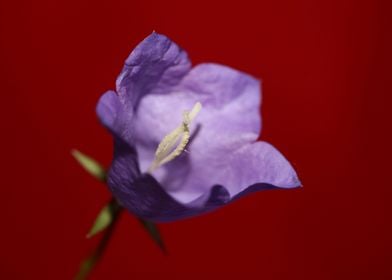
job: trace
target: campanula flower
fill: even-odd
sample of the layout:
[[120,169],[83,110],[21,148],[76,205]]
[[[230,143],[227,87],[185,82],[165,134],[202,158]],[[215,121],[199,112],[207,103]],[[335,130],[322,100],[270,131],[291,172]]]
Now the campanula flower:
[[246,194],[257,191],[278,188],[292,188],[299,187],[300,183],[294,169],[281,153],[267,142],[257,140],[261,131],[261,119],[259,110],[261,101],[260,81],[249,75],[226,66],[212,63],[204,63],[192,67],[186,52],[165,36],[154,32],[139,44],[126,59],[125,65],[116,82],[116,91],[108,91],[100,99],[97,106],[97,115],[104,126],[110,131],[114,138],[114,158],[108,174],[107,181],[111,191],[121,205],[138,216],[153,221],[171,221],[196,215],[210,211],[233,201]]

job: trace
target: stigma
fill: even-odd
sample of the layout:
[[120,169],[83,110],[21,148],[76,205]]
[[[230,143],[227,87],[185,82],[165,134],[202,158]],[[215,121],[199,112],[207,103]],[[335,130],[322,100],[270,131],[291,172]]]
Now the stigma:
[[183,118],[181,124],[172,131],[165,136],[159,144],[155,152],[155,157],[147,172],[151,173],[158,168],[163,165],[171,161],[176,158],[184,152],[187,145],[190,139],[190,124],[200,111],[202,107],[201,103],[197,102],[190,111],[183,111]]

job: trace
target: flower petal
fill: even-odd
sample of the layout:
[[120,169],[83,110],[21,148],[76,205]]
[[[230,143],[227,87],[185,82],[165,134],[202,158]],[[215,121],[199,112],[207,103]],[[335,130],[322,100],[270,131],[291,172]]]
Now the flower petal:
[[[181,187],[173,188],[167,188],[168,193],[177,200],[185,204],[210,191],[211,186],[218,185],[224,186],[229,193],[231,199],[251,191],[273,188],[292,188],[299,187],[300,183],[295,171],[291,165],[280,152],[271,145],[266,142],[259,142],[251,143],[238,147],[236,143],[232,143],[226,142],[220,150],[216,150],[213,155],[201,154],[184,155],[183,161],[187,160],[191,171],[184,175]],[[182,174],[178,167],[169,165],[167,172],[171,176],[176,176],[176,174]]]
[[[221,181],[224,185],[208,185],[207,181],[199,182],[194,177],[178,192],[169,192],[160,185],[155,178],[148,174],[140,175],[137,170],[137,165],[129,163],[135,163],[135,154],[133,149],[126,145],[122,147],[116,147],[119,152],[115,157],[109,176],[108,184],[120,204],[139,217],[158,222],[167,222],[190,217],[209,212],[252,192],[277,188],[290,188],[299,187],[300,183],[294,170],[285,158],[272,146],[265,142],[257,142],[245,146],[234,152],[229,161],[221,158],[221,163],[229,168],[215,171],[215,178],[211,177],[211,172],[204,173],[208,168],[201,170],[193,170],[193,174],[197,174],[201,177],[209,176],[211,182]],[[188,197],[190,189],[198,188],[204,183],[204,192],[200,192],[198,196]]]
[[136,108],[141,97],[153,92],[167,93],[169,89],[179,83],[182,78],[190,69],[191,65],[186,52],[164,35],[153,33],[141,42],[132,52],[125,62],[125,65],[116,82],[117,90],[123,103],[130,107]]
[[229,193],[223,186],[214,186],[207,192],[198,198],[193,202],[186,204],[182,204],[171,197],[151,175],[147,174],[141,175],[138,169],[135,150],[127,144],[117,140],[116,143],[114,160],[110,169],[108,179],[108,185],[114,195],[121,205],[139,217],[153,221],[167,222],[184,218],[196,215],[210,211],[226,203],[229,199]]
[[293,188],[300,187],[301,184],[293,167],[281,153],[269,143],[262,141],[248,144],[234,152],[231,157],[230,168],[231,169],[230,176],[226,177],[226,181],[224,185],[233,197],[242,193],[241,192],[247,191],[248,186],[251,186],[259,184],[264,184],[263,186],[256,186],[252,189],[258,190],[268,188],[265,184],[279,188]]
[[261,132],[261,119],[260,115],[261,97],[261,86],[259,80],[245,73],[226,66],[212,63],[205,63],[195,66],[183,80],[180,86],[182,91],[191,93],[194,99],[202,103],[206,111],[212,112],[213,116],[209,118],[209,122],[214,121],[215,131],[218,133],[230,133],[234,134],[241,133],[254,133],[256,136],[255,141]]
[[123,105],[120,101],[117,95],[114,91],[109,91],[104,94],[100,98],[97,105],[96,110],[97,115],[103,125],[108,129],[115,135],[121,135],[125,127],[125,123],[127,120],[123,109]]
[[170,94],[153,94],[144,96],[140,101],[135,119],[135,134],[140,145],[154,150],[163,137],[181,123],[183,111],[190,110],[196,102],[201,102],[203,107],[192,126],[202,125],[201,133],[197,136],[211,142],[211,137],[232,137],[240,139],[242,134],[246,134],[251,137],[247,138],[247,142],[256,140],[260,133],[261,126],[260,107],[261,96],[260,81],[244,73],[225,66],[210,63],[197,65],[187,74],[178,86],[172,88]]

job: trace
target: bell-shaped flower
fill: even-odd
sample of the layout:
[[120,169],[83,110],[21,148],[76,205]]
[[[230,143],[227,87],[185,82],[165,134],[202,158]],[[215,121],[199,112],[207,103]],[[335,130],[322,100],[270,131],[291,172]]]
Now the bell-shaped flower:
[[114,138],[114,158],[107,178],[109,187],[113,194],[120,204],[139,217],[154,221],[171,221],[204,213],[222,206],[252,192],[277,188],[292,188],[299,187],[300,183],[294,169],[282,154],[270,144],[258,140],[261,130],[261,121],[260,112],[261,94],[260,81],[249,75],[226,66],[212,63],[204,63],[192,67],[186,52],[165,36],[153,32],[135,48],[125,62],[124,67],[116,82],[116,91],[108,91],[101,97],[97,106],[97,114],[104,126],[108,128]]

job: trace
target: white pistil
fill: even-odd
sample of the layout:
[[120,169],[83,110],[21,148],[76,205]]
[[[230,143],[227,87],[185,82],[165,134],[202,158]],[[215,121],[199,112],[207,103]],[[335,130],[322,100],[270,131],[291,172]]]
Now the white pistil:
[[[171,132],[165,136],[158,146],[158,147],[155,153],[155,158],[148,170],[149,173],[151,173],[159,167],[164,164],[169,162],[180,155],[184,150],[190,139],[190,131],[189,126],[192,121],[197,115],[200,111],[202,107],[201,103],[197,102],[193,107],[190,112],[186,110],[183,114],[183,120],[181,124]],[[176,147],[175,146],[178,141],[180,141]]]

